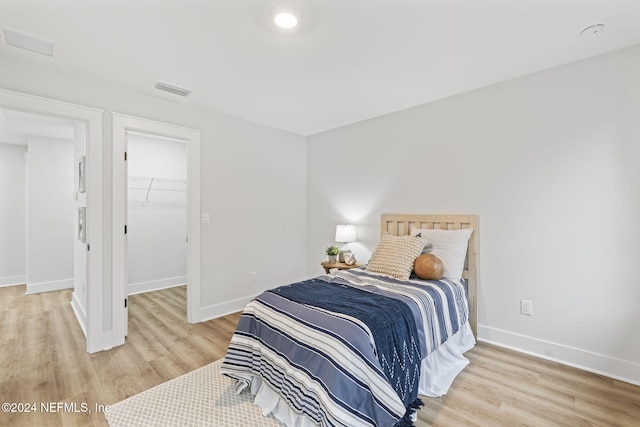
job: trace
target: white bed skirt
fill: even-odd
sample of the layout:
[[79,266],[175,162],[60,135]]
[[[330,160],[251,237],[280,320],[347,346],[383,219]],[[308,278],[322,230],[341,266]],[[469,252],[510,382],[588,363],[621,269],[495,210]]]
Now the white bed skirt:
[[[468,321],[461,329],[422,361],[419,388],[419,395],[431,397],[439,397],[446,394],[454,379],[469,363],[463,354],[475,346],[475,340]],[[258,377],[252,375],[251,380],[250,392],[255,395],[254,403],[260,407],[264,416],[271,414],[277,419],[289,427],[312,427],[316,426],[308,418],[295,412],[265,383]]]
[[454,379],[470,362],[462,354],[474,347],[476,342],[470,326],[467,321],[462,328],[423,360],[421,366],[421,373],[419,387],[419,394],[430,397],[439,397],[446,394]]

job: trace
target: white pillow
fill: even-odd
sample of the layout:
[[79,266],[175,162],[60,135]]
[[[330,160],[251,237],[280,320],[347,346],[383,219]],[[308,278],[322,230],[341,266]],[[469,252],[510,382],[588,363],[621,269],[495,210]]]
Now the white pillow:
[[432,247],[428,252],[438,257],[443,262],[444,268],[443,277],[458,281],[462,276],[466,254],[467,253],[468,241],[474,229],[470,228],[455,230],[429,229],[414,229],[411,234],[415,236],[419,235],[427,238]]
[[368,264],[366,270],[391,276],[403,280],[407,280],[410,276],[416,258],[420,255],[422,250],[428,242],[426,238],[411,236],[401,236],[383,235]]

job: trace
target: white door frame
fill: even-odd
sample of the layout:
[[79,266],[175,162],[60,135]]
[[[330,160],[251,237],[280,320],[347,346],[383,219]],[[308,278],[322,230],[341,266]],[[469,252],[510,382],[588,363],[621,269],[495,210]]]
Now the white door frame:
[[200,131],[184,127],[126,115],[112,112],[113,142],[113,233],[112,276],[114,297],[121,302],[114,305],[113,318],[117,328],[117,335],[121,337],[123,345],[126,331],[126,312],[124,302],[128,285],[126,270],[126,241],[124,231],[126,223],[127,184],[126,179],[127,168],[125,160],[126,131],[132,131],[184,140],[187,142],[187,297],[187,322],[196,323],[202,321],[201,306],[200,234]]
[[86,283],[86,308],[76,300],[71,303],[86,338],[86,350],[91,353],[112,347],[113,330],[110,313],[113,300],[109,299],[110,290],[104,281],[105,252],[104,247],[104,218],[103,181],[102,130],[103,110],[8,90],[0,88],[0,108],[36,113],[67,118],[81,121],[87,124],[86,185],[87,203],[86,236],[88,265]]

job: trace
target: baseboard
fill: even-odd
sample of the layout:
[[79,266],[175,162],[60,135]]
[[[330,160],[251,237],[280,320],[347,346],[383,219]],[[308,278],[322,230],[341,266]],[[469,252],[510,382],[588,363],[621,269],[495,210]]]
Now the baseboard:
[[87,335],[86,320],[86,313],[75,292],[72,292],[72,299],[70,303],[77,319],[83,332],[86,338]]
[[130,295],[153,291],[184,285],[187,283],[187,276],[178,276],[169,278],[145,282],[141,282],[129,284],[128,289],[128,294]]
[[200,321],[205,321],[220,317],[243,310],[246,305],[253,299],[254,299],[256,295],[254,295],[230,301],[205,307],[203,307],[200,311],[201,318]]
[[55,281],[35,283],[27,283],[26,288],[26,295],[60,290],[74,288],[74,278],[70,279],[67,279]]
[[588,351],[511,332],[479,325],[478,330],[478,340],[520,352],[556,362],[640,386],[640,363],[633,362],[595,353]]
[[26,275],[18,275],[20,276],[0,277],[0,287],[4,287],[18,285],[22,285],[26,283]]

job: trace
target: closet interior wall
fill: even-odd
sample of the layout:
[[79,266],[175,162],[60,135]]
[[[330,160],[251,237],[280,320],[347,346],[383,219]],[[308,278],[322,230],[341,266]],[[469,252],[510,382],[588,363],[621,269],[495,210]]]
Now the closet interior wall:
[[128,294],[145,292],[187,284],[187,148],[184,142],[135,133],[127,133],[127,149],[128,197],[127,210]]

